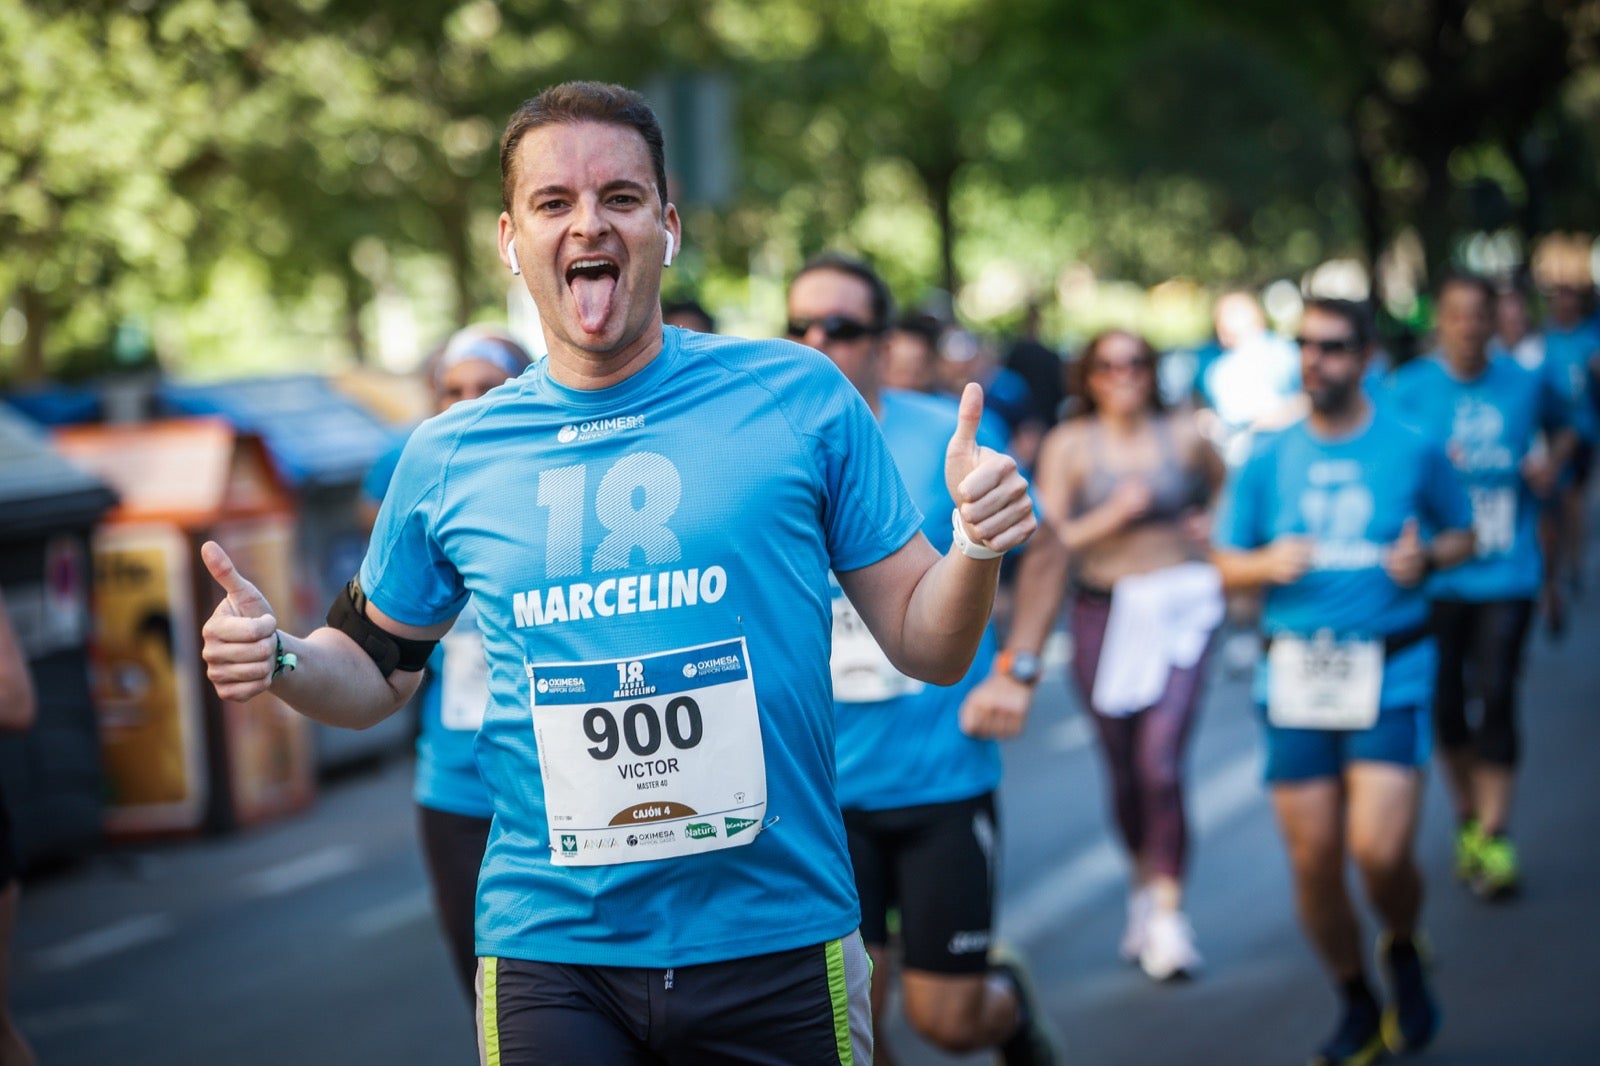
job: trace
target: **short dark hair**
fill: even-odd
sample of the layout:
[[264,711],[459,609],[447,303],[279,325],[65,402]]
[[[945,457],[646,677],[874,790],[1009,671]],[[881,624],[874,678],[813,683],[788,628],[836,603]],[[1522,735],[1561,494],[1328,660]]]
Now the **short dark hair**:
[[1496,298],[1495,289],[1491,282],[1482,275],[1466,271],[1450,271],[1443,275],[1435,289],[1435,302],[1442,302],[1445,292],[1452,287],[1466,287],[1476,289],[1484,298],[1487,304],[1492,308]]
[[1305,301],[1302,313],[1314,311],[1343,319],[1350,326],[1354,340],[1363,351],[1376,341],[1376,330],[1368,307],[1363,303],[1346,299],[1316,297]]
[[871,311],[873,320],[871,324],[879,333],[889,328],[893,313],[893,298],[888,286],[873,268],[864,260],[837,252],[824,252],[808,259],[790,281],[791,288],[798,279],[810,273],[820,271],[830,271],[847,275],[858,279],[868,286],[870,293]]
[[940,318],[925,311],[913,311],[900,315],[893,324],[894,331],[910,334],[923,340],[931,350],[937,351],[939,341],[947,326]]
[[503,209],[510,213],[516,177],[515,154],[522,138],[530,131],[547,125],[595,122],[631,128],[643,138],[649,151],[662,208],[666,207],[668,196],[663,133],[652,108],[641,94],[619,85],[588,81],[572,81],[551,87],[523,103],[510,118],[501,139],[500,160]]
[[702,324],[696,328],[699,332],[716,333],[716,322],[712,315],[695,298],[682,298],[664,304],[662,309],[663,319],[674,315],[687,316],[697,319]]

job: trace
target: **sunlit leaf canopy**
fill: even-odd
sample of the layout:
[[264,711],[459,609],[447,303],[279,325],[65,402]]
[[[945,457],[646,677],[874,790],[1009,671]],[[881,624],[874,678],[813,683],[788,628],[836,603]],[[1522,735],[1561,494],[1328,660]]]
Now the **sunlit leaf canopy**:
[[1600,140],[1600,0],[1364,0],[1306,6],[1258,0],[880,0],[869,5],[838,0],[416,0],[152,0],[67,4],[0,0],[0,295],[0,375],[13,381],[78,374],[145,358],[190,375],[409,361],[458,323],[504,315],[508,280],[494,255],[499,129],[519,102],[548,84],[578,76],[631,84],[675,112],[669,156],[686,225],[686,251],[667,279],[669,296],[694,292],[731,327],[757,334],[778,327],[783,279],[811,252],[840,247],[872,257],[905,305],[949,303],[976,328],[1008,328],[1036,298],[1059,341],[1115,318],[1177,343],[1203,330],[1207,291],[1292,278],[1335,256],[1373,268],[1402,234],[1433,274],[1485,242],[1520,260],[1545,233],[1596,230],[1596,147]]

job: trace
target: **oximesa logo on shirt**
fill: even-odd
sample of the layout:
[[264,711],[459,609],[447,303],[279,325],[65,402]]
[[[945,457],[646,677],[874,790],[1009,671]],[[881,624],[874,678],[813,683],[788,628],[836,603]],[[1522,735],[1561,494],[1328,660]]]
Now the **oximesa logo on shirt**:
[[558,442],[564,444],[594,440],[620,433],[642,428],[646,421],[644,415],[627,415],[567,424],[556,433]]

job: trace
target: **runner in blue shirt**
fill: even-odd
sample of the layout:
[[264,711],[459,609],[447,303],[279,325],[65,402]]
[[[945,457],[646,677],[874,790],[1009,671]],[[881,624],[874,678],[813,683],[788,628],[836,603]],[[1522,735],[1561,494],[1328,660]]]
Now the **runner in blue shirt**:
[[[1519,749],[1516,726],[1517,689],[1521,660],[1543,571],[1537,532],[1539,501],[1553,490],[1557,473],[1577,442],[1567,426],[1568,405],[1546,375],[1525,370],[1509,357],[1489,358],[1493,290],[1483,279],[1462,275],[1445,280],[1436,301],[1439,353],[1410,362],[1394,376],[1395,413],[1447,452],[1471,492],[1476,550],[1471,562],[1429,581],[1433,625],[1439,648],[1434,721],[1455,811],[1457,875],[1485,897],[1498,898],[1514,892],[1520,879],[1516,852],[1506,833]],[[1483,710],[1475,728],[1467,722],[1468,674],[1474,678]],[[1541,451],[1534,446],[1542,430],[1549,444]]]
[[[1427,760],[1434,655],[1422,582],[1427,572],[1459,563],[1472,551],[1468,501],[1444,454],[1368,399],[1360,383],[1373,349],[1371,324],[1362,307],[1345,301],[1312,299],[1306,306],[1298,340],[1309,411],[1304,420],[1261,440],[1238,474],[1218,523],[1214,559],[1228,588],[1264,590],[1263,625],[1268,650],[1258,666],[1255,690],[1266,739],[1266,777],[1289,854],[1301,923],[1343,995],[1341,1023],[1311,1061],[1330,1066],[1365,1064],[1383,1050],[1419,1049],[1433,1038],[1439,1018],[1417,932],[1423,891],[1412,853]],[[1354,858],[1371,904],[1385,926],[1378,945],[1393,1001],[1382,1013],[1366,979],[1357,918],[1345,888],[1345,855]]]
[[[874,964],[873,1015],[884,1017],[893,969],[888,956],[890,910],[900,911],[902,1008],[913,1029],[938,1046],[955,1053],[998,1047],[1005,1063],[1053,1063],[1055,1042],[1031,997],[1021,960],[994,952],[991,937],[999,842],[995,797],[1002,771],[996,735],[1015,735],[1022,719],[998,721],[971,736],[958,721],[963,700],[995,652],[992,626],[986,631],[973,667],[952,686],[931,686],[907,677],[894,667],[864,625],[851,599],[834,587],[832,675],[837,734],[838,790],[862,912],[861,932]],[[923,532],[936,547],[949,547],[953,503],[943,475],[941,445],[957,426],[957,405],[948,398],[880,387],[881,341],[891,321],[890,290],[867,263],[835,253],[810,259],[793,278],[788,291],[788,335],[825,353],[852,382],[877,417],[892,456],[923,518]],[[984,426],[977,439],[998,452],[1007,442]],[[877,1060],[889,1060],[880,1034]]]
[[1600,348],[1600,327],[1587,318],[1584,293],[1577,285],[1554,286],[1549,296],[1548,316],[1543,333],[1547,362],[1553,377],[1569,402],[1572,425],[1579,438],[1566,464],[1559,470],[1557,491],[1548,510],[1554,522],[1545,543],[1554,556],[1549,568],[1574,593],[1581,591],[1588,537],[1586,498],[1593,468],[1597,439],[1600,435]]
[[[475,761],[473,743],[488,700],[482,639],[469,604],[433,653],[417,701],[420,719],[413,796],[418,806],[419,834],[429,875],[434,909],[465,993],[473,998],[477,958],[473,941],[477,881],[491,824],[492,806]],[[476,326],[457,331],[423,366],[437,414],[483,395],[524,371],[532,360],[520,344],[502,331]],[[370,527],[390,484],[404,446],[403,440],[375,463],[362,483],[363,505]]]
[[[1573,393],[1574,387],[1566,357],[1548,358],[1545,335],[1533,329],[1526,294],[1514,286],[1498,290],[1495,303],[1495,333],[1489,344],[1490,359],[1507,356],[1524,369],[1547,378],[1552,388],[1561,393]],[[1565,511],[1572,505],[1564,488],[1577,478],[1578,471],[1587,465],[1587,458],[1576,453],[1558,477],[1557,489],[1540,500],[1538,523],[1538,541],[1543,560],[1541,587],[1538,596],[1538,608],[1552,637],[1559,638],[1565,633],[1566,609],[1558,573],[1572,526]],[[1589,412],[1586,403],[1575,403],[1571,411],[1575,427],[1583,431],[1582,421]],[[1577,507],[1577,527],[1582,530],[1582,507]],[[1581,558],[1581,537],[1574,547],[1575,557]],[[1585,449],[1580,441],[1579,454]],[[1576,336],[1586,331],[1578,328]],[[1540,448],[1549,443],[1541,440]]]
[[228,595],[204,628],[208,674],[223,699],[244,699],[268,688],[318,721],[361,727],[392,713],[414,692],[427,656],[471,596],[484,637],[491,700],[475,749],[496,812],[479,886],[477,929],[480,1055],[506,1064],[658,1061],[865,1062],[871,1055],[866,956],[834,782],[834,728],[827,666],[833,571],[896,668],[923,681],[952,684],[966,672],[984,634],[1002,553],[1024,542],[1035,526],[1026,485],[1010,458],[977,445],[982,389],[968,389],[943,464],[957,528],[951,552],[934,551],[867,406],[826,358],[788,341],[749,342],[661,326],[660,274],[680,246],[680,216],[668,201],[661,130],[643,97],[622,87],[577,81],[549,89],[514,113],[502,141],[501,255],[537,304],[550,358],[491,396],[431,419],[411,437],[382,508],[362,573],[330,611],[330,625],[302,638],[278,630],[269,605],[213,542],[203,546],[204,561]]

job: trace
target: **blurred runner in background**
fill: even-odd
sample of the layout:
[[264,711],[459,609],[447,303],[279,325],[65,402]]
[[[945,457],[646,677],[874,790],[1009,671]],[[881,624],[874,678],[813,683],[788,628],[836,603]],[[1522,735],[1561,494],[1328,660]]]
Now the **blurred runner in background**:
[[1209,510],[1223,481],[1222,463],[1188,411],[1166,412],[1156,384],[1156,352],[1142,337],[1115,329],[1092,338],[1077,364],[1084,411],[1046,436],[1034,486],[1048,523],[1026,550],[1018,573],[1012,626],[997,667],[968,700],[970,714],[990,707],[1021,715],[1031,702],[1043,648],[1070,582],[1072,589],[1073,678],[1095,727],[1110,783],[1110,806],[1131,864],[1128,916],[1120,951],[1156,981],[1193,974],[1201,962],[1182,904],[1188,842],[1182,768],[1203,685],[1209,637],[1223,616],[1220,579],[1208,562]]
[[[1415,1050],[1431,1042],[1440,1019],[1418,930],[1424,887],[1413,853],[1431,737],[1429,718],[1436,659],[1422,584],[1428,572],[1461,563],[1471,552],[1471,508],[1441,446],[1426,440],[1369,399],[1362,384],[1375,344],[1366,310],[1344,300],[1309,301],[1300,326],[1301,371],[1311,410],[1304,420],[1261,438],[1231,487],[1218,527],[1214,557],[1228,587],[1264,589],[1263,626],[1267,641],[1253,690],[1264,724],[1267,781],[1290,860],[1299,918],[1344,1001],[1340,1022],[1311,1061],[1322,1066],[1365,1066],[1383,1050]],[[1358,920],[1346,886],[1346,855],[1353,859],[1382,926],[1378,952],[1393,1001],[1383,1012],[1366,978]]]
[[1481,277],[1457,274],[1442,282],[1436,301],[1438,352],[1410,362],[1395,374],[1394,412],[1447,453],[1471,494],[1475,555],[1463,565],[1432,577],[1427,586],[1438,649],[1434,720],[1456,819],[1456,873],[1482,896],[1495,899],[1514,892],[1520,881],[1519,858],[1507,831],[1520,752],[1517,718],[1521,666],[1534,605],[1543,576],[1537,533],[1540,500],[1555,489],[1557,475],[1578,443],[1570,424],[1571,406],[1549,376],[1525,370],[1512,359],[1489,356],[1494,293]]
[[[32,1066],[35,1060],[32,1050],[16,1026],[10,1010],[11,949],[20,895],[19,864],[9,812],[5,805],[4,791],[0,789],[0,1062],[7,1066]],[[4,599],[0,596],[0,731],[20,732],[31,728],[36,716],[37,701],[28,665],[7,612]]]
[[[861,933],[873,960],[872,997],[875,1018],[885,1016],[893,973],[889,950],[891,912],[898,912],[902,1010],[914,1030],[946,1051],[961,1053],[995,1047],[1006,1064],[1055,1062],[1054,1040],[1019,957],[996,949],[992,939],[1000,845],[995,796],[1002,776],[998,739],[1020,733],[1026,714],[995,716],[962,729],[961,699],[987,668],[996,646],[992,624],[987,628],[971,668],[952,686],[928,686],[897,671],[864,624],[855,605],[834,580],[832,673],[837,733],[838,789],[862,911]],[[830,253],[809,260],[791,282],[788,295],[788,335],[825,353],[854,385],[873,412],[923,522],[922,530],[936,548],[947,548],[952,538],[952,501],[943,472],[943,445],[957,425],[958,406],[952,399],[881,387],[882,338],[890,322],[890,292],[881,278],[861,260]],[[875,1045],[875,1063],[893,1062],[880,1027]],[[980,428],[978,441],[1002,451],[1004,439]]]
[[[419,829],[436,914],[458,978],[469,1001],[473,999],[477,957],[474,945],[474,921],[477,880],[494,812],[472,750],[489,697],[482,639],[470,601],[431,656],[418,700],[420,724],[413,795],[418,807]],[[479,397],[522,372],[532,362],[529,354],[507,334],[491,327],[475,326],[459,330],[423,365],[437,413]],[[370,530],[404,447],[403,440],[375,463],[361,486]]]

